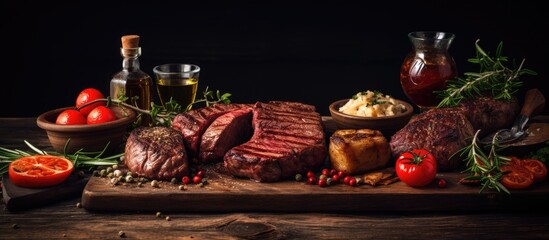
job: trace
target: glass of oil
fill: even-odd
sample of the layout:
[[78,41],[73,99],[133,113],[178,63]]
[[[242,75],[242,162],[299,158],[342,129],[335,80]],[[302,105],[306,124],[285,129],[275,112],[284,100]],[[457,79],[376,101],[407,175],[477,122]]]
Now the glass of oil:
[[198,86],[200,67],[193,64],[188,64],[170,63],[156,66],[153,68],[156,78],[156,86],[161,103],[164,105],[172,99],[182,106],[183,109],[190,109],[191,104],[195,101],[196,94]]

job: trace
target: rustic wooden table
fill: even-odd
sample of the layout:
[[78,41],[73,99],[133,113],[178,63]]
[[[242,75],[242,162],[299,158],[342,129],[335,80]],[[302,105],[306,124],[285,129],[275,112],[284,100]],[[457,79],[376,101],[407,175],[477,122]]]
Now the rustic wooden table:
[[[399,239],[403,238],[418,239],[549,239],[549,205],[538,204],[515,211],[501,209],[466,211],[370,211],[352,213],[322,212],[289,213],[279,212],[240,212],[206,213],[162,212],[164,218],[157,218],[156,212],[89,211],[76,205],[82,200],[78,195],[58,202],[26,210],[13,212],[4,207],[0,212],[0,239],[111,239],[120,238],[119,233],[124,232],[123,238],[134,239]],[[26,148],[22,140],[28,140],[39,148],[51,149],[45,132],[37,127],[34,118],[0,118],[0,146],[6,148]],[[529,205],[528,200],[519,204]],[[164,216],[170,216],[170,221],[166,220]],[[414,201],[423,201],[420,197]]]

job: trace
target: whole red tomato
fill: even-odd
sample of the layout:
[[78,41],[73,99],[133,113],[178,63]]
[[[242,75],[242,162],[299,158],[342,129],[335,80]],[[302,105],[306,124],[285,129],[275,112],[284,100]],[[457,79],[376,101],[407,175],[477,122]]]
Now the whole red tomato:
[[402,182],[412,187],[421,187],[426,185],[430,183],[435,179],[437,171],[437,164],[436,160],[432,154],[428,151],[424,149],[415,149],[402,153],[396,160],[396,165],[395,167],[396,173]]
[[82,113],[76,110],[72,109],[69,109],[65,110],[59,114],[56,120],[56,124],[67,125],[87,124],[86,123],[86,119],[82,114]]
[[[76,106],[77,108],[85,104],[95,100],[105,98],[105,96],[98,90],[94,88],[86,88],[80,92],[76,100]],[[98,102],[87,106],[80,109],[80,111],[86,118],[90,112],[95,108],[99,106],[104,106],[107,104],[104,102]]]
[[113,121],[117,119],[115,114],[111,109],[104,106],[99,106],[95,108],[88,114],[87,119],[87,124],[96,124],[108,122]]

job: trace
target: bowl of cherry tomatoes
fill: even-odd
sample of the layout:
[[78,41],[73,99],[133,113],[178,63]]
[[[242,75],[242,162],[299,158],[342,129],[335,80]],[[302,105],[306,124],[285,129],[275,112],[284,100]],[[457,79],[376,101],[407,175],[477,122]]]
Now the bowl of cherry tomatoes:
[[137,113],[131,109],[123,106],[113,105],[108,107],[106,101],[102,102],[88,103],[98,99],[104,99],[103,95],[94,89],[84,89],[78,97],[75,106],[59,108],[48,111],[39,115],[37,119],[37,126],[46,131],[50,143],[56,152],[61,153],[72,154],[78,151],[92,152],[96,152],[104,150],[108,152],[115,149],[120,149],[125,139],[130,128],[137,118]]

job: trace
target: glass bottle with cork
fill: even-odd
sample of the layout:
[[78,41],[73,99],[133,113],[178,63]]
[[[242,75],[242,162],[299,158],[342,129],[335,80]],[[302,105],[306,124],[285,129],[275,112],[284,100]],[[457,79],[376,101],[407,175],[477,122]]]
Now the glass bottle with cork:
[[[128,98],[126,102],[143,110],[150,110],[151,106],[152,92],[152,78],[146,73],[140,70],[140,65],[139,58],[141,55],[141,48],[139,45],[139,35],[125,35],[121,37],[122,45],[120,52],[123,59],[122,65],[123,69],[114,75],[110,82],[110,97],[117,100],[120,96],[125,96]],[[150,116],[142,114],[141,117],[141,126],[147,126],[152,122]]]

